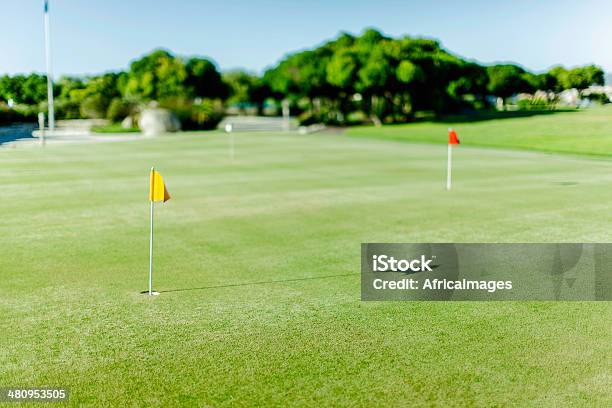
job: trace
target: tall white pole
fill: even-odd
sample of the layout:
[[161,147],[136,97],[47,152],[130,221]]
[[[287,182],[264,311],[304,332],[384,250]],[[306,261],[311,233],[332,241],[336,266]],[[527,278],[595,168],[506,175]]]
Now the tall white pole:
[[54,130],[55,126],[54,107],[53,90],[52,69],[51,64],[50,35],[48,5],[48,0],[45,0],[44,7],[44,22],[45,44],[46,65],[47,75],[47,83],[48,105],[48,126],[50,131]]
[[[153,295],[152,288],[152,271],[153,249],[153,242],[154,220],[154,202],[151,198],[150,203],[150,238],[149,274],[149,295]],[[150,189],[153,190],[154,186],[154,182],[153,178],[154,166],[151,169],[151,182]],[[153,195],[154,191],[151,191],[152,196]]]
[[452,145],[448,143],[448,149],[447,170],[447,181],[446,188],[447,190],[451,190],[452,178]]

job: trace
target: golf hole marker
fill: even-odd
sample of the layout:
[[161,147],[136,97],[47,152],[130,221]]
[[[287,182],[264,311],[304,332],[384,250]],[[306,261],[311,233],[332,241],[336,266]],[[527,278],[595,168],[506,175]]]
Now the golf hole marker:
[[452,187],[452,146],[460,144],[457,134],[453,128],[448,128],[448,142],[447,165],[447,180],[446,188],[449,192]]
[[152,291],[153,252],[154,226],[154,203],[159,201],[164,202],[168,201],[171,198],[166,188],[161,174],[156,171],[154,167],[151,167],[150,174],[150,190],[149,194],[150,208],[150,242],[149,251],[149,290],[145,293],[151,296],[159,295],[159,292]]
[[231,160],[233,161],[234,159],[235,153],[235,149],[234,144],[235,144],[233,132],[233,127],[232,123],[227,123],[225,126],[225,131],[229,136],[229,155]]

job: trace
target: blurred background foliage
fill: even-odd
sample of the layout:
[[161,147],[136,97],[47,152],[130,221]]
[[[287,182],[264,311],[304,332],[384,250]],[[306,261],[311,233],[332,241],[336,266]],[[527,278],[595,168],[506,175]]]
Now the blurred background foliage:
[[[366,29],[359,37],[346,33],[313,49],[292,53],[260,75],[238,70],[221,73],[213,61],[199,57],[183,58],[160,48],[132,62],[127,70],[86,77],[63,76],[56,81],[54,89],[58,119],[105,118],[116,124],[129,116],[136,117],[139,111],[152,104],[172,110],[181,120],[185,129],[213,129],[227,112],[237,114],[280,115],[281,100],[289,100],[292,115],[297,115],[302,124],[321,123],[345,125],[354,122],[391,123],[412,121],[418,112],[441,114],[473,110],[504,109],[515,95],[539,93],[547,97],[520,99],[513,107],[527,110],[555,108],[556,98],[552,95],[574,88],[580,93],[591,86],[604,84],[604,71],[595,65],[571,68],[556,66],[544,73],[532,73],[517,65],[507,64],[485,66],[462,58],[445,50],[437,40],[410,37],[390,38],[373,29]],[[46,76],[33,72],[28,75],[0,76],[0,123],[35,120],[37,112],[46,110]],[[605,95],[590,95],[589,99],[598,103],[609,102]]]

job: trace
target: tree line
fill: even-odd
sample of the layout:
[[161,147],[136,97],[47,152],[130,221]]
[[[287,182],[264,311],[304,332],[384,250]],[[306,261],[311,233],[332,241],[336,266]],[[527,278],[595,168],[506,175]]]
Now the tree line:
[[[604,73],[601,68],[591,65],[569,69],[557,66],[544,73],[532,73],[515,64],[482,65],[450,53],[437,40],[409,37],[391,38],[373,29],[368,29],[358,36],[345,33],[315,48],[290,54],[260,75],[239,71],[221,73],[211,60],[199,57],[183,58],[165,50],[156,50],[131,63],[128,70],[87,77],[62,77],[54,85],[58,118],[106,118],[116,122],[153,101],[176,112],[188,127],[205,128],[220,120],[225,105],[241,108],[249,107],[261,114],[266,106],[278,106],[281,100],[290,100],[293,114],[298,114],[302,123],[319,122],[344,124],[353,121],[370,120],[375,123],[408,121],[419,111],[441,113],[490,108],[491,96],[506,101],[513,95],[538,91],[557,92],[568,89],[584,90],[592,85],[604,85]],[[35,73],[29,75],[0,76],[0,102],[11,102],[30,115],[46,107],[46,76]]]

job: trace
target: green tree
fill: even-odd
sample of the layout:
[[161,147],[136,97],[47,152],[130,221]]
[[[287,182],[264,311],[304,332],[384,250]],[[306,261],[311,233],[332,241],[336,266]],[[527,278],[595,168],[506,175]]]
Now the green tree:
[[0,77],[0,98],[6,101],[11,99],[18,103],[30,105],[35,105],[47,100],[47,79],[45,75],[34,73],[28,75],[16,75],[12,77],[7,75]]
[[110,120],[111,122],[116,123],[121,121],[132,113],[134,107],[128,102],[119,97],[113,98],[108,106],[106,113],[106,118]]
[[227,86],[222,80],[221,75],[214,64],[209,60],[201,58],[190,58],[186,63],[185,67],[187,74],[185,82],[188,96],[213,99],[226,99],[229,95],[229,90]]
[[[375,44],[371,43],[366,52],[361,51],[362,59],[357,75],[359,79],[356,85],[356,90],[360,92],[370,102],[367,108],[371,118],[376,125],[380,125],[385,112],[384,96],[390,95],[391,86],[390,83],[395,78],[393,65],[386,54],[384,49],[379,42]],[[373,41],[374,38],[380,38],[371,34],[369,41]]]
[[487,88],[488,80],[486,68],[474,63],[466,63],[461,65],[458,77],[452,80],[449,84],[447,88],[450,95],[457,99],[462,99],[469,96],[484,103],[484,98],[487,93]]
[[133,98],[145,101],[184,96],[188,94],[185,84],[188,74],[185,64],[179,59],[169,52],[165,50],[156,50],[131,63],[127,81],[124,90],[124,96],[129,99]]
[[535,74],[526,71],[523,75],[524,79],[534,91],[537,90],[549,91],[553,90],[557,88],[557,82],[555,77],[549,73]]
[[525,70],[518,66],[510,64],[501,64],[487,67],[487,71],[489,80],[487,88],[491,94],[501,98],[505,101],[509,97],[518,93],[531,91],[532,88],[524,76]]
[[207,59],[194,57],[184,60],[165,50],[156,50],[131,63],[127,77],[117,77],[116,86],[122,93],[125,99],[146,101],[182,98],[196,98],[225,99],[228,95],[228,89],[222,80],[219,72],[213,62]]
[[229,95],[228,103],[235,105],[242,109],[248,105],[253,104],[257,106],[258,113],[261,114],[263,110],[263,104],[270,95],[269,90],[262,79],[253,74],[237,70],[239,71],[231,71],[223,74],[223,80],[229,88]]
[[603,86],[605,83],[605,73],[600,67],[593,65],[584,66],[583,69],[584,74],[587,79],[589,86],[594,85],[598,85]]
[[80,112],[83,117],[90,118],[104,118],[106,115],[106,113],[109,103],[103,95],[97,94],[86,96],[81,102],[80,107]]
[[16,100],[19,96],[20,91],[20,87],[17,81],[12,77],[8,75],[0,76],[0,100],[6,101],[11,100]]
[[334,54],[326,68],[326,78],[329,83],[343,93],[351,93],[355,91],[354,87],[358,78],[359,63],[356,53],[349,49],[344,49]]
[[571,69],[567,69],[562,66],[555,66],[549,71],[549,75],[555,78],[557,85],[556,90],[559,91],[569,89],[577,89],[580,91],[585,89],[592,85],[603,85],[605,81],[604,79],[605,75],[601,68],[594,65],[589,65],[582,67],[576,67]]
[[401,61],[397,68],[396,72],[397,78],[401,83],[409,85],[422,80],[424,76],[421,68],[415,64],[408,60],[403,60],[405,61]]

